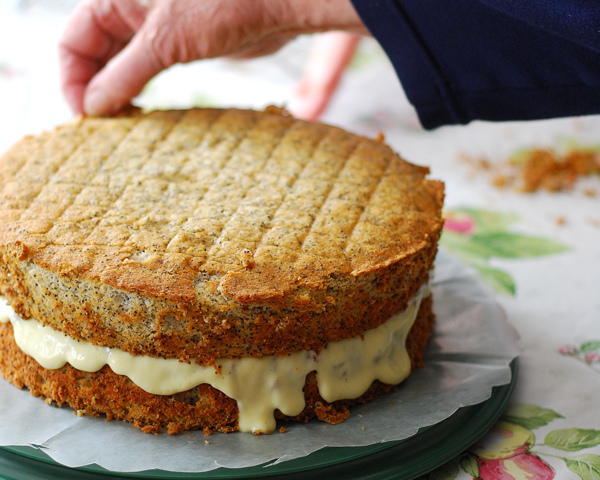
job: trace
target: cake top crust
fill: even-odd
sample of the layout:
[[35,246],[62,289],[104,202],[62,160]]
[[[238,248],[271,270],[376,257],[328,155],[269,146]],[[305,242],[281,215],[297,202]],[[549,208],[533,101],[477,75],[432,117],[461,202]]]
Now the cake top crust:
[[[202,288],[242,304],[278,302],[290,292],[318,289],[332,277],[357,277],[391,265],[436,242],[442,225],[443,183],[425,178],[429,169],[406,162],[381,141],[361,137],[332,126],[299,120],[276,110],[196,109],[180,111],[131,112],[115,118],[82,118],[40,135],[25,137],[0,158],[0,248],[20,261],[26,260],[58,276],[102,284],[150,298],[160,298],[181,302],[195,302]],[[301,296],[297,297],[296,308],[302,308]]]

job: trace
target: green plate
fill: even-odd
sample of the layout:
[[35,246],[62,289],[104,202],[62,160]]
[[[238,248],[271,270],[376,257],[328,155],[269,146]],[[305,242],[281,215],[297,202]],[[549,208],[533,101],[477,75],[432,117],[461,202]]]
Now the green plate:
[[516,358],[511,365],[511,380],[508,384],[494,388],[490,399],[475,405],[461,408],[447,419],[432,426],[422,428],[413,436],[401,441],[381,443],[365,447],[327,447],[307,456],[268,467],[259,466],[236,469],[221,468],[203,473],[182,473],[154,470],[132,473],[112,472],[94,465],[72,469],[57,463],[41,451],[31,447],[0,447],[0,479],[5,480],[77,479],[86,480],[108,479],[114,477],[129,479],[195,479],[208,480],[264,478],[273,479],[295,479],[317,474],[320,478],[335,479],[413,479],[438,467],[457,456],[484,435],[494,424],[503,413],[516,383],[518,364]]

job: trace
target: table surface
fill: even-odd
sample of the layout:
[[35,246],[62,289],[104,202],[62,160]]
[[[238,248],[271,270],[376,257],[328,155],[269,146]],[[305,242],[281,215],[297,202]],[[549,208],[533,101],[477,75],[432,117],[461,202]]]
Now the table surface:
[[[426,478],[440,479],[501,478],[501,473],[520,472],[515,478],[566,479],[600,478],[600,417],[597,406],[600,389],[600,177],[583,177],[568,191],[523,193],[510,186],[500,188],[492,185],[497,172],[508,168],[509,160],[525,150],[543,148],[557,152],[600,146],[600,116],[529,122],[477,123],[426,131],[421,128],[383,52],[373,40],[363,39],[336,95],[322,120],[371,137],[383,132],[387,141],[410,162],[431,166],[432,177],[446,181],[446,229],[442,241],[443,247],[475,268],[490,286],[520,337],[519,346],[521,350],[519,375],[509,408],[503,418],[481,442]],[[25,134],[38,132],[73,118],[59,91],[56,44],[73,1],[5,0],[0,4],[0,152]],[[270,58],[247,61],[211,60],[173,68],[152,80],[138,100],[141,105],[152,107],[223,106],[261,108],[269,104],[284,105],[289,102],[295,82],[299,79],[313,39],[302,37]]]

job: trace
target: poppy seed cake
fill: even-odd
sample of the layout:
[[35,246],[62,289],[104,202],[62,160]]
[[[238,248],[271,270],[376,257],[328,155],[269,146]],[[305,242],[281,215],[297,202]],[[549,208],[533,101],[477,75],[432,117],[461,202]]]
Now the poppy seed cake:
[[[272,432],[277,418],[305,421],[315,417],[334,424],[347,417],[350,404],[368,401],[392,388],[420,364],[433,324],[432,301],[427,287],[442,225],[443,183],[427,179],[428,169],[406,162],[381,141],[364,138],[332,126],[298,120],[278,110],[195,109],[182,111],[128,112],[114,118],[84,118],[19,142],[0,158],[0,318],[0,370],[11,383],[59,405],[67,404],[77,411],[129,421],[147,432],[188,430]],[[39,345],[50,338],[54,350],[41,354]]]

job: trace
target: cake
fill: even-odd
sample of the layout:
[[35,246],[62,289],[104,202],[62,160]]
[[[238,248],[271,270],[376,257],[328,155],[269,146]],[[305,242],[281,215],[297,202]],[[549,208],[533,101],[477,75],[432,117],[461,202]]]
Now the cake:
[[442,225],[443,183],[427,178],[429,169],[406,162],[380,139],[369,139],[330,125],[296,119],[276,108],[259,111],[232,109],[198,109],[144,112],[133,110],[112,118],[81,118],[47,132],[22,139],[0,158],[0,370],[7,381],[56,406],[69,406],[79,414],[129,421],[147,433],[190,431],[271,433],[280,422],[317,419],[334,424],[347,418],[353,404],[368,402],[391,390],[420,365],[434,322],[429,284]]

